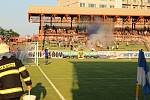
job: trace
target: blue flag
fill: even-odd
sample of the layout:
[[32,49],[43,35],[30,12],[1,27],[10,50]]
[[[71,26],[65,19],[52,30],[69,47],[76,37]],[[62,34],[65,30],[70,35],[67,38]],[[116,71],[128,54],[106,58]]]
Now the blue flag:
[[138,63],[137,76],[137,80],[138,84],[142,86],[143,90],[143,91],[145,95],[150,94],[150,86],[149,82],[148,78],[149,80],[148,75],[149,69],[148,68],[145,56],[143,51],[141,49],[139,52]]

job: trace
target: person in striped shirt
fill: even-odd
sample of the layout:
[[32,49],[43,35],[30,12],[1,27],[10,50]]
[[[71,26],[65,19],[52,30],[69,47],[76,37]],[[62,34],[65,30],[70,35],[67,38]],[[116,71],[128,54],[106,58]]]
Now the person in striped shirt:
[[24,81],[27,86],[27,89],[30,91],[32,88],[32,83],[29,73],[26,68],[21,61],[22,60],[17,59],[14,55],[12,56],[9,52],[9,46],[5,45],[7,44],[1,43],[0,46],[1,50],[0,48],[0,100],[20,100],[21,96],[24,94],[21,78],[22,77]]

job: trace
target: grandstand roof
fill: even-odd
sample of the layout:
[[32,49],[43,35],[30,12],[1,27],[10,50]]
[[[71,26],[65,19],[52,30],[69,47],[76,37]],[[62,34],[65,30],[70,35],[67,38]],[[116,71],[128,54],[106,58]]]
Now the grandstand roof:
[[73,15],[100,15],[115,16],[150,16],[150,10],[146,9],[148,10],[144,9],[133,9],[117,8],[88,8],[72,7],[68,7],[52,6],[30,6],[28,10],[28,13],[32,15],[33,14],[58,14]]

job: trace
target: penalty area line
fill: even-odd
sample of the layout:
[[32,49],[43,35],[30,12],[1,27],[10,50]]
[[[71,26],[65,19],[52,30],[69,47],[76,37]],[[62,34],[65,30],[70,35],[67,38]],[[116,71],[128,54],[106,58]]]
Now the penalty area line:
[[37,66],[38,68],[46,79],[50,84],[59,96],[61,100],[66,100],[60,92],[52,82],[47,76],[41,68],[40,66]]

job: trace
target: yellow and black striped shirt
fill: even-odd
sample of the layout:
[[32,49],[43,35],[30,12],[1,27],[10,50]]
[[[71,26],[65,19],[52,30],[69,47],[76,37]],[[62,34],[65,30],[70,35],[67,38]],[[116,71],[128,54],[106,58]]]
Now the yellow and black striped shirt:
[[12,98],[21,96],[23,93],[23,91],[21,79],[20,77],[22,77],[26,85],[28,86],[32,84],[31,79],[27,70],[26,69],[26,68],[19,59],[14,58],[16,57],[12,57],[8,58],[6,57],[0,60],[0,98]]

